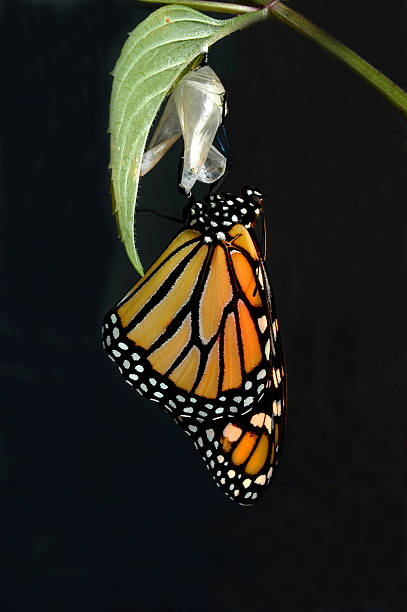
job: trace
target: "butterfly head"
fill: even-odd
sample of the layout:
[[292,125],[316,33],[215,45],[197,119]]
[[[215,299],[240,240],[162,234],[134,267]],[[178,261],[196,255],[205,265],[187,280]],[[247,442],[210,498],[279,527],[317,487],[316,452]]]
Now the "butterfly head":
[[251,185],[246,185],[242,187],[239,197],[228,193],[222,193],[215,195],[208,195],[202,202],[198,201],[192,203],[188,212],[187,224],[188,226],[201,232],[204,236],[204,240],[209,243],[217,240],[225,240],[227,234],[235,224],[240,224],[247,228],[252,228],[263,211],[262,202],[264,195]]

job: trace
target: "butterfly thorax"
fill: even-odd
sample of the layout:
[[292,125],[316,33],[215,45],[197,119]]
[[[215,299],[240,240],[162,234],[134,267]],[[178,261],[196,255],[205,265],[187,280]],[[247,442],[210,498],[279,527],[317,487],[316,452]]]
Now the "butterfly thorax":
[[262,201],[263,195],[253,187],[249,186],[242,187],[240,197],[227,193],[207,196],[203,201],[194,201],[190,206],[188,212],[186,225],[200,232],[203,236],[206,243],[227,239],[227,234],[234,225],[240,224],[247,228],[253,227],[258,217],[262,212]]

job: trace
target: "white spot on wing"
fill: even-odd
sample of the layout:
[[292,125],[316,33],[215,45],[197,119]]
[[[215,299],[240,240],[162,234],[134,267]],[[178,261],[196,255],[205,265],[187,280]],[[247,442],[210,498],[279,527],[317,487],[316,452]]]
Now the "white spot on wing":
[[261,334],[262,332],[263,334],[267,327],[267,319],[265,315],[264,315],[258,319],[258,323]]
[[262,288],[263,290],[264,288],[264,281],[263,274],[261,268],[258,268],[258,270],[257,274],[260,284]]
[[270,356],[270,339],[268,339],[266,344],[265,347],[265,355],[267,360],[269,360]]
[[263,427],[266,415],[263,411],[262,413],[258,413],[253,415],[250,421],[251,424],[256,427]]
[[231,423],[227,423],[229,424],[224,428],[223,432],[223,436],[228,440],[231,442],[238,440],[242,433],[242,429],[235,425]]
[[255,479],[255,483],[257,484],[264,485],[266,482],[266,477],[264,474],[259,476]]

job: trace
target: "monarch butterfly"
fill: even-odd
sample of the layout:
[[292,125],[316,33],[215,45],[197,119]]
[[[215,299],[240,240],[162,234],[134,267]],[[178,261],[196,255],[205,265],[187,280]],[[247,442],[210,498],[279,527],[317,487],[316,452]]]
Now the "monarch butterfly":
[[159,403],[192,439],[217,485],[232,499],[243,505],[251,505],[264,491],[278,462],[285,426],[285,368],[276,313],[269,280],[253,228],[262,210],[263,195],[252,186],[244,186],[239,197],[226,193],[208,196],[201,202],[192,201],[187,208],[185,226],[140,280],[106,316],[103,325],[103,344],[108,355],[117,364],[122,375],[144,397]]

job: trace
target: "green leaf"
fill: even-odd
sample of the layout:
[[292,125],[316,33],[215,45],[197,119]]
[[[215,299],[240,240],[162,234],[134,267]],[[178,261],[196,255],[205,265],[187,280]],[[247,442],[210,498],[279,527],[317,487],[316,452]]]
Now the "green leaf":
[[139,273],[143,275],[143,269],[135,247],[134,234],[134,220],[140,167],[149,131],[163,101],[184,73],[198,62],[199,58],[213,43],[232,32],[266,18],[268,13],[267,9],[257,10],[231,19],[215,20],[199,12],[184,6],[171,5],[160,8],[151,14],[130,33],[113,72],[114,77],[110,108],[111,158],[113,206],[121,237],[130,260]]

